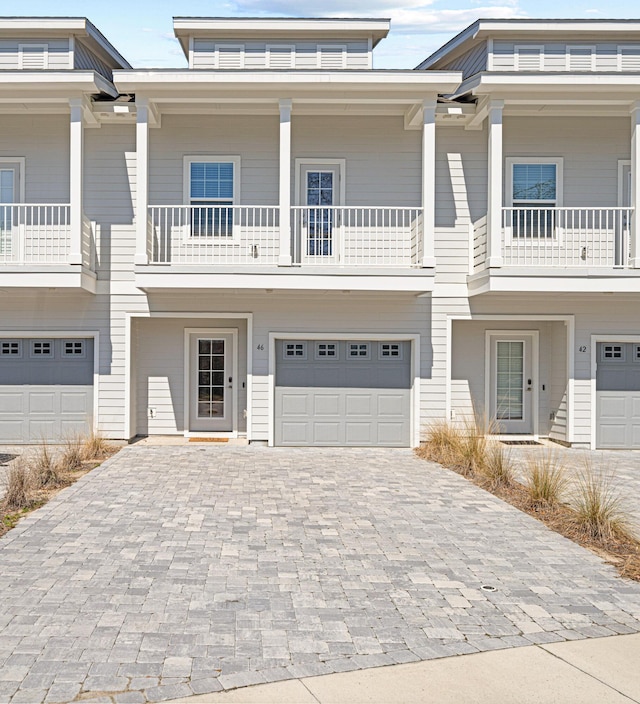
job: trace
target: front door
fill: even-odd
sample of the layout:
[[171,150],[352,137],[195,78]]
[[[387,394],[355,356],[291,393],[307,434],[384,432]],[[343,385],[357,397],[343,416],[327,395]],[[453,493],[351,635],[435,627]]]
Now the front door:
[[[615,265],[621,266],[627,265],[628,261],[630,242],[630,233],[631,221],[630,214],[627,210],[622,210],[619,222],[616,223],[615,260]],[[631,165],[630,161],[619,161],[619,189],[618,204],[621,208],[626,209],[630,208],[631,204]]]
[[489,420],[498,424],[498,433],[532,435],[535,429],[534,414],[534,383],[534,335],[510,334],[499,334],[490,335],[490,395]]
[[307,263],[339,262],[339,212],[336,208],[340,203],[340,169],[338,165],[309,164],[303,166],[301,184],[301,202],[305,208],[303,216],[303,241],[301,245],[303,261]]
[[0,256],[8,257],[12,254],[14,247],[13,239],[14,233],[14,228],[17,224],[16,211],[14,204],[18,202],[18,169],[16,166],[0,164]]
[[193,432],[229,432],[234,430],[234,396],[233,392],[234,378],[234,334],[213,332],[194,333],[190,334],[189,385],[189,418],[188,431]]

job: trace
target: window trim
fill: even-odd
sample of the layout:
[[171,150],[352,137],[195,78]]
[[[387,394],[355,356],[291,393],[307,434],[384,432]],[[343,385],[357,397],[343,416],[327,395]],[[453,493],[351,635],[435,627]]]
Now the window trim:
[[[404,350],[403,346],[402,341],[379,341],[378,346],[378,360],[381,361],[394,360],[399,361],[403,361],[404,357]],[[383,355],[383,345],[397,345],[399,354],[397,355]]]
[[544,71],[545,48],[545,44],[514,44],[514,69],[517,71],[521,71],[520,64],[520,51],[523,49],[537,49],[539,52],[540,63],[538,71]]
[[[338,341],[332,340],[316,340],[314,347],[314,361],[336,361],[340,359],[340,346]],[[333,345],[335,349],[335,355],[320,355],[319,345]]]
[[[81,359],[86,358],[86,343],[85,339],[71,338],[62,339],[61,357],[67,359]],[[66,350],[66,345],[69,343],[75,344],[80,343],[82,346],[81,352],[77,354],[73,353],[69,354]]]
[[[317,44],[317,68],[325,70],[336,70],[345,69],[347,66],[347,44]],[[342,58],[340,69],[323,69],[322,64],[322,49],[341,49],[341,60]]]
[[[50,359],[54,357],[55,353],[54,340],[50,338],[40,338],[36,339],[31,339],[29,346],[29,359]],[[34,347],[35,343],[47,343],[50,345],[50,349],[49,353],[45,354],[41,353],[34,353]]]
[[[603,342],[601,345],[600,361],[603,363],[626,363],[626,344],[618,342]],[[621,357],[606,357],[605,355],[606,347],[609,346],[614,347],[619,345],[621,352]]]
[[271,53],[272,49],[286,49],[290,50],[290,64],[287,68],[295,69],[296,61],[296,44],[266,44],[265,49],[265,66],[268,68],[274,68],[271,64]]
[[37,70],[47,70],[49,67],[49,43],[29,42],[23,42],[18,44],[18,68],[21,70],[29,70],[24,68],[24,49],[29,48],[33,49],[37,48],[42,50],[43,54],[44,64],[43,68]]
[[[347,341],[347,347],[346,352],[347,356],[347,360],[362,360],[364,361],[371,360],[371,342],[365,341]],[[354,345],[358,347],[362,346],[366,346],[366,354],[362,355],[358,354],[354,355],[351,354],[351,346]]]
[[[233,194],[231,199],[218,199],[232,202],[231,207],[238,205],[240,200],[240,189],[241,157],[237,155],[184,155],[183,160],[183,201],[186,208],[196,207],[191,201],[191,163],[233,163]],[[233,227],[231,237],[224,237],[191,235],[191,225],[187,222],[184,226],[182,236],[183,243],[187,244],[192,243],[215,245],[237,243],[239,239],[238,234],[238,227]]]
[[[214,65],[217,70],[237,70],[245,68],[245,62],[246,44],[238,44],[216,43],[214,46]],[[240,66],[236,69],[220,69],[220,48],[239,50],[240,62]]]
[[[282,356],[284,361],[293,360],[297,360],[306,361],[308,356],[308,345],[307,341],[291,340],[283,340],[282,351]],[[287,355],[287,344],[294,344],[292,345],[300,344],[302,347],[302,355]]]
[[[0,357],[12,359],[21,359],[23,356],[24,347],[22,338],[9,338],[0,340]],[[8,344],[10,345],[16,343],[19,351],[15,354],[9,352],[5,352],[2,348],[3,345]]]

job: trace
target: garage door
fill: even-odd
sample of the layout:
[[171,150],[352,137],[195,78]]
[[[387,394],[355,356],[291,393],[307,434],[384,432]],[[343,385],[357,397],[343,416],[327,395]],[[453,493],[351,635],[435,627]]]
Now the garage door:
[[276,342],[275,444],[287,446],[378,446],[405,447],[410,445],[411,409],[411,343],[407,341],[291,341],[285,340]]
[[20,443],[39,442],[43,440],[57,441],[90,431],[92,425],[93,393],[93,339],[72,339],[26,338],[10,339],[0,339],[0,443]]
[[597,406],[597,426],[596,439],[598,448],[617,448],[640,449],[640,343],[598,343],[596,388]]

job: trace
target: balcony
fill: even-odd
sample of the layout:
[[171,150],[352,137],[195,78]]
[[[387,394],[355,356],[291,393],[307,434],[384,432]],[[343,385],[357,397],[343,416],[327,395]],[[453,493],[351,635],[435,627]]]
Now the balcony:
[[73,256],[73,247],[71,206],[66,204],[0,204],[0,286],[5,287],[20,287],[83,288],[95,293],[95,250],[92,226],[86,217],[82,216],[80,255]]
[[136,267],[137,284],[142,288],[243,286],[274,288],[305,288],[420,291],[430,290],[432,285],[422,266],[423,231],[422,208],[395,207],[293,207],[285,210],[284,223],[278,206],[149,206],[148,211],[148,265]]
[[501,211],[501,266],[489,268],[487,217],[474,223],[472,250],[473,262],[469,280],[470,292],[475,294],[491,291],[626,291],[637,287],[638,270],[629,268],[630,228],[633,209],[625,207],[605,208],[585,208],[503,207]]

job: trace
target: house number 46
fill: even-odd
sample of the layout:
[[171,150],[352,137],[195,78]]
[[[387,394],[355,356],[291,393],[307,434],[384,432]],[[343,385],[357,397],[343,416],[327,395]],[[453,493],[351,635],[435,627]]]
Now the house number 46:
[[264,350],[264,344],[258,344],[257,346],[257,350],[262,351]]

